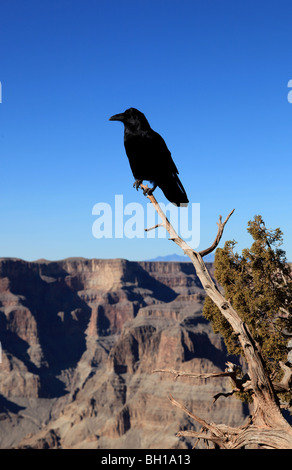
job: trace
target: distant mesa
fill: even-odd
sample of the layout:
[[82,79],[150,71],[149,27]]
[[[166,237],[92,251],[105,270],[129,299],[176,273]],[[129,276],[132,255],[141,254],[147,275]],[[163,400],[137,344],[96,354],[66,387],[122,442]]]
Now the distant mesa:
[[[175,254],[171,254],[164,256],[159,256],[155,258],[147,260],[147,261],[156,262],[191,262],[189,258],[185,255],[180,255],[173,253]],[[206,262],[214,262],[214,255],[212,254],[204,256],[204,261]]]

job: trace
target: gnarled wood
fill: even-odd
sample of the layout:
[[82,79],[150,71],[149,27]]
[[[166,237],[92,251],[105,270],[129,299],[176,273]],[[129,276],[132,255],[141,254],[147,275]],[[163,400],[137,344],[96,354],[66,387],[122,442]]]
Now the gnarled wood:
[[[244,352],[246,361],[248,365],[249,387],[253,393],[254,411],[251,419],[246,427],[232,428],[222,425],[209,424],[194,415],[172,398],[172,403],[180,408],[204,427],[209,434],[191,432],[193,436],[212,441],[218,446],[224,448],[240,448],[254,444],[271,448],[292,448],[292,428],[282,415],[278,400],[272,383],[265,369],[261,353],[252,337],[248,327],[241,319],[228,300],[224,298],[211,277],[203,261],[202,257],[216,248],[222,236],[224,228],[234,210],[230,212],[223,224],[220,216],[218,227],[218,233],[212,246],[200,253],[195,251],[182,239],[178,235],[161,209],[152,193],[151,195],[147,195],[160,217],[163,225],[170,235],[170,240],[174,241],[192,261],[197,274],[206,293],[218,307],[221,313],[231,326],[236,334]],[[179,436],[187,435],[185,431],[180,431]],[[148,187],[141,184],[142,190]]]

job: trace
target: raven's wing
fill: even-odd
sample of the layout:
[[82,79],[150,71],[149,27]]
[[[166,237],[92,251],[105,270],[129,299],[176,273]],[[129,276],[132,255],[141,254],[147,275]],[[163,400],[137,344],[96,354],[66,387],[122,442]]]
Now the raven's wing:
[[154,158],[153,162],[156,166],[159,174],[164,172],[168,174],[179,174],[178,170],[172,158],[171,153],[168,148],[163,138],[156,132],[152,130],[147,132],[147,139],[149,139],[149,146]]
[[134,177],[151,181],[155,181],[165,171],[167,174],[178,173],[176,166],[173,161],[171,154],[163,138],[157,133],[151,129],[151,130],[141,133],[137,135],[133,134],[127,135],[124,142],[125,148]]
[[154,180],[163,192],[166,198],[175,205],[186,204],[189,202],[184,188],[178,176],[179,172],[173,160],[170,152],[163,138],[159,134],[152,130],[152,134],[151,138],[153,143],[155,143],[155,160],[153,163],[155,170],[155,175]]
[[164,193],[167,199],[177,205],[188,202],[187,196],[178,176],[178,170],[173,160],[170,152],[163,138],[156,132],[151,129],[137,135],[126,135],[124,142],[126,151],[133,174],[136,179],[146,180],[157,184]]

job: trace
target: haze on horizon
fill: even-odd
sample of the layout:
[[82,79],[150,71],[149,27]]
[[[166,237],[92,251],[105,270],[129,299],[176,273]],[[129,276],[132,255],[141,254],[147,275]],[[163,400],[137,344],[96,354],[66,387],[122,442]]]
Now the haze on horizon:
[[[224,218],[235,207],[235,212],[226,227],[220,246],[227,240],[237,240],[239,252],[252,241],[246,230],[248,221],[260,213],[269,228],[282,228],[287,259],[292,261],[291,189],[290,184],[292,143],[291,134],[292,117],[291,22],[292,6],[289,0],[230,1],[150,0],[144,3],[134,0],[99,2],[92,0],[69,2],[65,0],[15,0],[11,2],[5,0],[2,4],[0,23],[1,51],[1,83],[0,128],[1,170],[0,205],[1,217],[0,256],[36,260],[41,258],[56,260],[68,257],[150,259],[174,253],[183,254],[166,239],[122,238],[96,239],[91,232],[96,216],[91,212],[97,203],[104,202],[114,207],[115,195],[123,195],[124,205],[138,203],[145,207],[147,199],[133,188],[133,178],[123,146],[123,128],[108,121],[109,117],[132,106],[142,110],[151,125],[165,140],[179,169],[179,174],[191,202],[200,204],[200,251],[210,245],[216,236],[219,214]],[[155,194],[159,202],[167,202],[158,188]]]

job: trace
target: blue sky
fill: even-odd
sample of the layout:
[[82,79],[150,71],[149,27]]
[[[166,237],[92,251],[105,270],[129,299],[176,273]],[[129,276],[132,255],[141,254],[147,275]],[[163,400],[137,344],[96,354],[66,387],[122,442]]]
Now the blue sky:
[[[53,260],[69,257],[146,259],[181,251],[167,239],[93,238],[92,227],[96,217],[91,213],[95,204],[101,202],[114,205],[115,195],[123,195],[124,204],[135,202],[145,207],[147,200],[132,188],[133,179],[124,150],[122,124],[108,121],[110,116],[133,106],[144,112],[153,128],[163,136],[172,154],[191,203],[200,203],[200,250],[210,245],[216,234],[219,214],[224,217],[235,207],[235,212],[226,227],[221,244],[230,239],[238,240],[238,250],[250,245],[251,240],[245,228],[256,213],[262,215],[268,227],[283,229],[287,259],[292,260],[291,180],[292,120],[292,104],[288,100],[288,82],[292,77],[292,1],[207,0],[2,0],[0,16],[0,79],[2,86],[2,102],[0,106],[0,143],[1,167],[0,204],[0,255],[31,260],[42,258]],[[159,201],[167,202],[158,188],[155,195]]]

